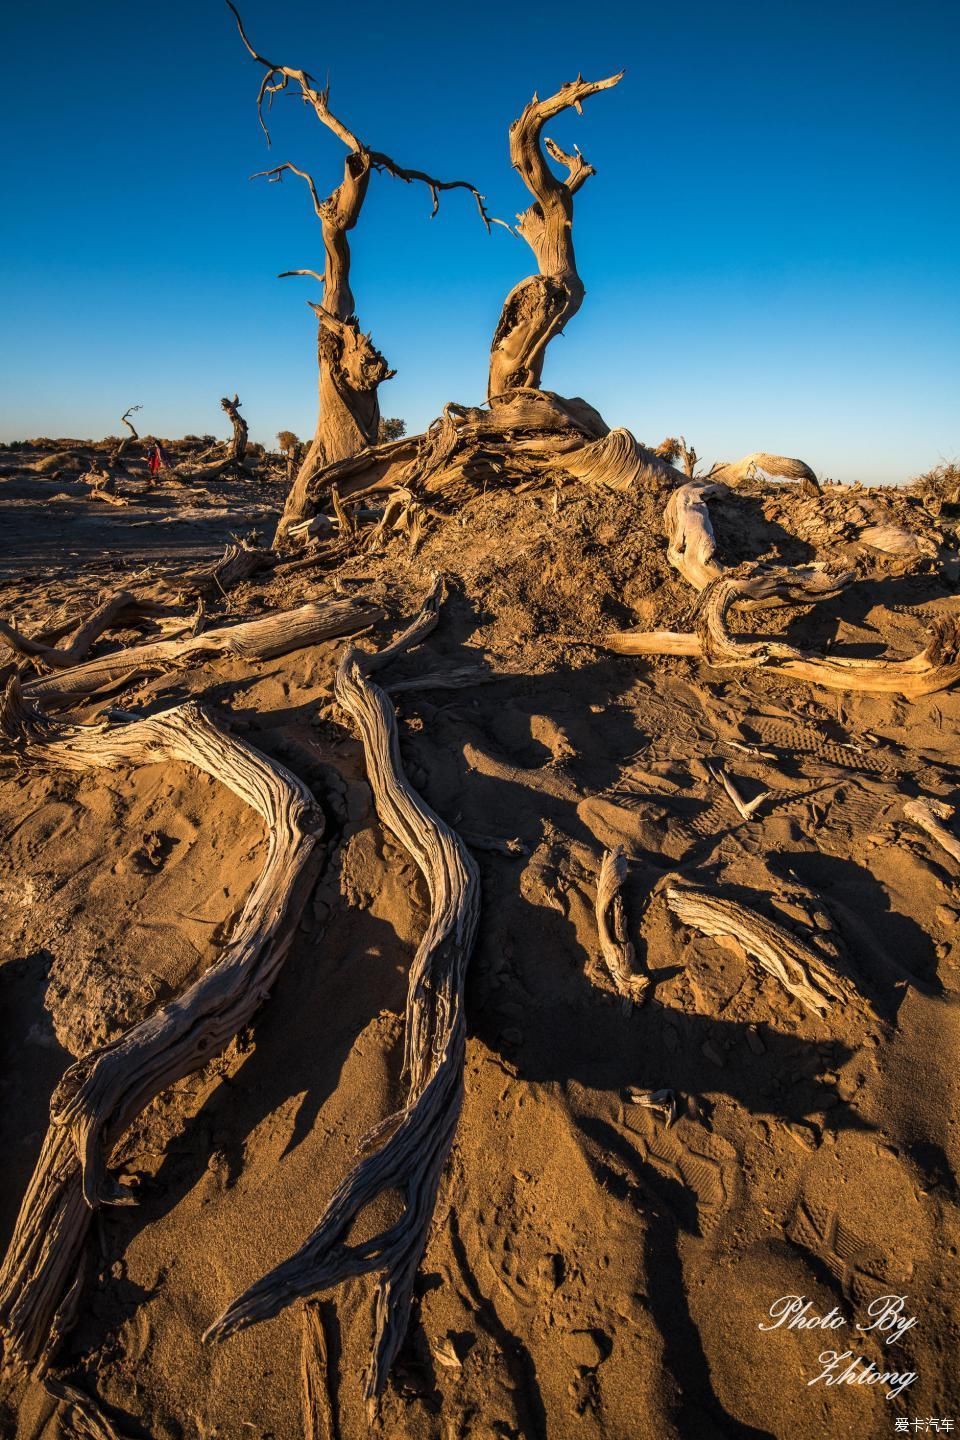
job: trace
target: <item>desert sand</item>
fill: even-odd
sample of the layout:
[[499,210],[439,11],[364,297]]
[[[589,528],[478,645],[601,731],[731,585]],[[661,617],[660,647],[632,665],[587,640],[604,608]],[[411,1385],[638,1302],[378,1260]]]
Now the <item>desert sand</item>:
[[[215,561],[232,536],[272,532],[285,486],[264,476],[129,487],[126,505],[92,500],[70,465],[35,467],[60,446],[4,453],[0,486],[3,615],[25,636],[88,617],[101,596],[168,585],[169,613],[121,618],[90,655],[345,598],[371,607],[371,625],[261,661],[214,653],[45,702],[39,675],[70,673],[7,649],[5,673],[54,724],[129,723],[196,699],[227,734],[290,769],[318,808],[316,870],[296,904],[292,945],[251,1019],[225,1046],[147,1104],[118,1139],[108,1165],[138,1202],[93,1212],[82,1295],[44,1384],[16,1367],[7,1376],[1,1433],[12,1436],[287,1437],[370,1434],[362,1383],[370,1362],[372,1277],[347,1282],[215,1343],[202,1337],[231,1301],[302,1245],[354,1163],[362,1136],[400,1106],[406,974],[430,916],[430,897],[410,851],[379,815],[357,727],[333,691],[345,647],[374,652],[403,632],[441,575],[446,590],[433,631],[377,674],[397,714],[400,759],[409,784],[460,837],[479,872],[479,924],[466,972],[464,1100],[414,1284],[413,1315],[375,1422],[388,1437],[881,1436],[902,1416],[956,1416],[958,918],[960,838],[960,697],[954,687],[912,697],[810,685],[769,665],[713,667],[706,658],[615,653],[608,640],[623,631],[693,633],[697,593],[668,557],[664,518],[673,482],[661,473],[621,490],[588,478],[425,488],[413,525],[379,526],[391,477],[353,490],[356,526],[319,542],[310,565],[265,570],[202,601],[174,582]],[[67,1067],[181,996],[223,953],[262,867],[267,827],[247,803],[194,765],[169,760],[71,771],[7,740],[0,792],[2,1234],[8,1243],[47,1132],[50,1098]],[[930,490],[808,485],[753,478],[708,499],[718,562],[734,573],[816,564],[854,576],[832,599],[730,611],[735,639],[760,635],[822,657],[906,660],[924,650],[929,625],[960,619],[957,505]],[[690,892],[739,906],[800,959],[778,976],[739,938],[690,919]],[[916,1379],[890,1400],[891,1384],[812,1384],[828,1347]],[[879,1295],[903,1296],[915,1323],[894,1346],[855,1326]],[[845,1329],[760,1328],[779,1296],[846,1317]],[[356,1243],[395,1218],[386,1195],[357,1222]],[[917,822],[917,797],[944,805],[940,840]],[[610,909],[596,911],[603,856],[618,857]],[[617,955],[628,977],[644,977],[635,1003],[617,991]]]

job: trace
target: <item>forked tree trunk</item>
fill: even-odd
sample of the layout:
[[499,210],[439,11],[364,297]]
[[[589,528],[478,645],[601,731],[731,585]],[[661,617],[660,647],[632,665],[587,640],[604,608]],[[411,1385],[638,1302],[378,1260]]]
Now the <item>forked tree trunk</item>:
[[570,156],[548,138],[543,141],[550,155],[568,171],[565,181],[554,176],[541,149],[542,125],[571,106],[580,111],[583,99],[617,84],[623,73],[590,83],[580,79],[564,84],[558,93],[541,102],[536,95],[510,129],[510,158],[535,201],[518,219],[518,232],[533,249],[540,272],[515,285],[505,301],[492,343],[487,397],[492,398],[518,388],[539,389],[546,346],[580,308],[585,292],[576,265],[572,235],[573,195],[595,171],[577,150]]

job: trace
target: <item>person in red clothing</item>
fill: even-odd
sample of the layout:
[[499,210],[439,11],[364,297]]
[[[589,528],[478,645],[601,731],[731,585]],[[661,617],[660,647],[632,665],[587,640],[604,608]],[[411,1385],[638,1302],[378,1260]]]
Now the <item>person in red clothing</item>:
[[150,453],[148,461],[151,476],[155,478],[161,469],[168,469],[170,465],[169,459],[161,443],[156,441]]

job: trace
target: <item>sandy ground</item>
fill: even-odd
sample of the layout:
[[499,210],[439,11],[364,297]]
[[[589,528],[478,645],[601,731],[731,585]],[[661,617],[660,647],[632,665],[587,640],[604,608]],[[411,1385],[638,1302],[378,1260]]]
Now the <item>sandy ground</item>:
[[[401,538],[342,567],[339,585],[383,603],[391,616],[370,637],[380,643],[417,609],[435,569],[449,575],[451,592],[435,635],[396,665],[402,675],[453,663],[483,664],[485,684],[398,696],[403,761],[411,780],[444,818],[465,831],[522,840],[525,856],[477,851],[483,890],[479,941],[469,970],[466,1102],[418,1279],[414,1321],[382,1413],[387,1437],[625,1440],[636,1436],[875,1437],[894,1433],[896,1417],[960,1417],[957,1377],[957,1081],[960,867],[903,816],[910,795],[960,801],[960,697],[954,690],[919,700],[830,694],[759,672],[729,677],[690,661],[616,657],[590,643],[613,624],[683,627],[693,595],[666,563],[661,497],[586,490],[513,496],[491,490],[432,527],[415,557]],[[127,1437],[301,1437],[298,1310],[209,1347],[200,1335],[232,1297],[302,1243],[353,1160],[360,1136],[397,1105],[406,970],[425,922],[427,896],[414,864],[374,816],[359,743],[331,694],[340,641],[250,667],[224,659],[136,684],[77,711],[89,719],[107,703],[150,713],[190,694],[309,784],[326,813],[329,859],[272,996],[227,1052],[152,1103],[122,1142],[113,1164],[139,1177],[139,1206],[100,1212],[82,1316],[61,1357],[62,1370]],[[0,1154],[0,1233],[9,1236],[42,1141],[51,1091],[68,1063],[182,989],[212,961],[258,870],[263,828],[229,793],[180,766],[81,776],[7,771],[0,784]],[[821,652],[912,655],[934,614],[957,614],[956,521],[872,492],[837,492],[825,502],[767,485],[715,507],[722,557],[855,562],[861,581],[838,600],[749,619]],[[199,515],[145,499],[116,511],[43,480],[0,481],[3,611],[28,628],[167,563],[215,553],[230,532],[270,527],[236,486]],[[717,888],[786,925],[848,978],[852,1000],[816,1017],[746,957],[677,923],[664,901],[669,876]],[[600,958],[594,903],[601,852],[618,842],[631,858],[623,901],[639,961],[656,982],[651,1003],[625,1013]],[[353,1283],[323,1300],[341,1440],[369,1433],[359,1389],[372,1337],[369,1283]],[[36,1383],[9,1384],[0,1431],[19,1440],[81,1432]],[[224,621],[328,593],[333,580],[322,570],[244,584],[220,605]],[[931,558],[892,561],[857,539],[873,505],[899,505],[896,519],[930,541]],[[917,1378],[891,1401],[888,1384],[814,1384],[828,1348]],[[760,1328],[777,1299],[794,1294],[847,1320],[839,1330]],[[895,1346],[853,1327],[880,1295],[899,1295],[916,1323]],[[751,821],[742,820],[707,765],[722,762],[746,797],[769,791]],[[666,1086],[677,1098],[674,1124],[637,1098]],[[826,505],[841,518],[817,530]]]

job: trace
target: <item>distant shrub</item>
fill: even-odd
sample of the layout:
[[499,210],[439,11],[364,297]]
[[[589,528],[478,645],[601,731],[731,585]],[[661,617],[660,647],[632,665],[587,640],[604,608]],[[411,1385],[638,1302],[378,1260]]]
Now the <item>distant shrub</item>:
[[383,442],[399,439],[406,434],[406,422],[400,417],[381,417],[379,424],[378,441]]
[[277,433],[276,439],[279,449],[282,453],[287,455],[295,453],[300,442],[295,433],[289,430],[282,430]]
[[960,504],[960,461],[943,461],[912,480],[910,486],[914,493],[929,501],[952,504]]

